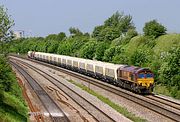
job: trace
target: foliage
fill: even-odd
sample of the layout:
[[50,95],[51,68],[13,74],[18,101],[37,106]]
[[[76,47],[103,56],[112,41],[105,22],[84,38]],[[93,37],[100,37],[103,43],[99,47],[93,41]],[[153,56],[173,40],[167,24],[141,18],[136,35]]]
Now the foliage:
[[131,64],[137,66],[144,67],[142,66],[146,63],[149,63],[151,61],[148,59],[151,59],[147,56],[151,55],[148,53],[151,53],[147,51],[149,50],[139,49],[137,49],[130,58]]
[[66,34],[63,32],[58,33],[60,34],[49,34],[45,39],[47,40],[51,40],[56,41],[54,40],[61,41],[66,38]]
[[89,59],[93,59],[93,58],[95,55],[95,53],[94,53],[96,49],[96,46],[97,42],[93,40],[90,41],[86,43],[86,44],[81,47],[80,52],[80,57]]
[[127,37],[131,39],[132,38],[138,35],[137,31],[134,29],[128,29],[127,33],[126,34]]
[[69,27],[69,31],[72,36],[82,36],[84,34],[77,28],[71,27],[70,29]]
[[143,31],[145,36],[149,36],[153,38],[156,38],[162,35],[166,34],[166,28],[161,24],[156,21],[158,20],[154,20],[150,21],[144,24],[146,25],[144,26]]
[[66,34],[64,32],[60,32],[57,36],[57,38],[56,39],[60,41],[64,40],[66,38]]
[[4,43],[11,40],[13,36],[12,35],[12,31],[10,31],[11,28],[14,24],[14,22],[10,17],[7,12],[7,9],[3,8],[5,7],[0,5],[0,43],[1,47],[0,49],[0,53],[4,53],[6,51],[3,51],[7,48],[4,48]]
[[105,42],[97,42],[96,50],[95,53],[95,57],[93,57],[97,60],[98,60],[102,61],[103,59],[104,54],[105,50],[109,47],[109,43]]
[[174,48],[168,52],[168,56],[164,59],[165,61],[159,71],[160,75],[159,77],[161,81],[163,81],[162,83],[171,87],[174,86],[176,86],[179,91],[180,89],[180,75],[179,77],[180,71],[180,47],[175,47],[177,48]]
[[27,108],[22,97],[22,92],[19,87],[16,80],[15,74],[13,73],[4,56],[0,56],[0,99],[0,120],[3,121],[26,121],[27,119]]
[[0,6],[0,39],[1,41],[5,41],[9,40],[10,37],[12,37],[12,33],[10,31],[11,28],[14,24],[14,22],[7,13],[7,9],[6,9],[2,6]]
[[80,55],[79,52],[80,54],[79,50],[85,43],[89,41],[89,38],[85,36],[78,36],[74,37],[71,37],[67,39],[60,43],[59,44],[57,51],[58,54],[69,55],[74,56],[78,56]]
[[113,57],[112,62],[116,64],[128,64],[128,63],[130,59],[128,58],[126,52],[125,54],[125,50],[123,46],[117,46],[115,49],[115,55]]
[[95,27],[93,31],[92,36],[98,40],[99,41],[111,41],[115,39],[116,38],[120,37],[121,35],[126,33],[130,29],[135,29],[135,28],[132,21],[132,17],[129,15],[123,15],[123,13],[116,12],[116,13],[111,16],[111,17],[104,21],[104,25],[99,26]]
[[57,52],[57,47],[58,49],[59,42],[55,40],[49,40],[48,43],[49,41],[49,46],[47,47],[47,51],[48,53],[52,53]]
[[1,56],[0,59],[0,70],[1,68],[0,73],[0,89],[7,92],[11,90],[12,80],[11,82],[12,78],[11,80],[12,77],[9,77],[10,73],[11,73],[11,69],[10,68],[6,62],[5,58]]
[[104,54],[103,61],[110,62],[111,62],[115,52],[115,47],[110,47],[109,49],[105,50]]

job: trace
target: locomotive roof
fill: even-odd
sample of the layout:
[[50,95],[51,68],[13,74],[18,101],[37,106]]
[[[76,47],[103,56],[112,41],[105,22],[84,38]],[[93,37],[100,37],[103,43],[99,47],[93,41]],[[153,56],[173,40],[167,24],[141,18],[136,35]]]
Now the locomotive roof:
[[143,68],[134,66],[126,66],[122,68],[121,69],[121,70],[130,72],[135,73],[137,73],[141,71],[146,70],[151,71],[147,68]]

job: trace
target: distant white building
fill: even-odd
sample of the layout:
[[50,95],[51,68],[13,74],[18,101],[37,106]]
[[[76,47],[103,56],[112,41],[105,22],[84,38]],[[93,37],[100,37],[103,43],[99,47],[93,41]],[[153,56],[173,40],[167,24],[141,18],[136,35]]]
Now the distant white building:
[[15,31],[13,32],[15,39],[18,39],[24,37],[24,31],[22,30],[18,30],[20,31]]

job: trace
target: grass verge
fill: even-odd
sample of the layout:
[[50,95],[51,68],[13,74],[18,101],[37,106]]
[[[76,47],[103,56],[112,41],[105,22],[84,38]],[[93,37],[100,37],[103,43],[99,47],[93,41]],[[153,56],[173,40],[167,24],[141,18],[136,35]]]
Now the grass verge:
[[103,102],[107,104],[118,112],[131,120],[135,122],[144,122],[148,121],[144,119],[139,117],[135,116],[136,115],[130,112],[125,108],[118,105],[107,98],[101,95],[90,89],[84,85],[83,85],[72,80],[68,80],[68,81],[77,86],[83,90],[91,94],[91,95],[95,96]]
[[172,97],[176,99],[180,99],[180,90],[178,90],[174,87],[169,88],[166,86],[159,84],[155,86],[154,91],[155,94],[161,94],[167,96]]

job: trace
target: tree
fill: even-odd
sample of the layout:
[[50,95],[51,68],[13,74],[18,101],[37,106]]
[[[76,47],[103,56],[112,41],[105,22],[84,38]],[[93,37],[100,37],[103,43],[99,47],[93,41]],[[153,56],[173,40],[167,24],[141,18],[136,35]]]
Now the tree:
[[0,6],[0,40],[2,47],[2,53],[3,51],[3,46],[4,42],[8,41],[12,39],[12,31],[10,31],[11,28],[14,24],[14,22],[7,13],[7,9],[6,9],[2,6]]
[[97,42],[93,40],[90,40],[90,41],[85,44],[85,45],[81,47],[80,52],[80,57],[88,59],[93,59],[93,58],[95,55],[95,53]]
[[175,48],[175,47],[173,48],[168,52],[169,54],[164,60],[167,62],[163,63],[159,71],[160,75],[159,77],[161,82],[162,83],[171,87],[175,86],[179,89],[177,90],[180,90],[180,75],[179,77],[180,71],[180,47]]
[[1,68],[0,73],[0,89],[4,91],[8,91],[6,92],[10,91],[12,82],[10,76],[11,71],[10,67],[7,63],[7,60],[4,58],[6,57],[0,56],[0,70]]
[[57,36],[57,40],[61,41],[66,38],[66,34],[64,32],[60,32]]
[[60,34],[50,34],[44,39],[49,40],[55,40],[62,41],[66,36],[67,35],[63,32],[58,33]]
[[131,39],[132,38],[138,35],[137,31],[134,29],[129,29],[126,34],[127,38]]
[[102,25],[100,26],[96,26],[93,31],[92,36],[93,37],[98,38],[99,37],[101,32],[105,27]]
[[160,83],[166,86],[167,86],[168,89],[173,97],[180,99],[180,74],[179,76],[180,72],[180,47],[176,46],[178,47],[173,47],[168,53],[168,54],[165,58],[164,60],[163,58],[163,62],[158,72],[159,73],[159,77],[158,81],[160,81]]
[[156,21],[158,20],[153,20],[151,21],[150,21],[144,24],[146,25],[144,26],[143,31],[145,36],[149,36],[153,38],[156,38],[167,33],[165,32],[167,31],[165,27],[161,24]]
[[151,58],[149,57],[150,53],[150,51],[145,48],[141,48],[143,49],[140,48],[138,50],[137,48],[131,57],[130,56],[130,61],[132,62],[129,62],[133,65],[137,66],[141,66],[141,67],[145,66],[146,63],[149,63]]
[[58,45],[59,47],[58,41],[54,40],[51,40],[49,46],[47,48],[47,52],[50,53],[57,53]]
[[104,55],[105,50],[109,47],[110,44],[106,42],[98,42],[96,47],[95,58],[97,60],[103,61],[102,60],[102,59]]
[[108,48],[110,49],[105,50],[104,54],[103,61],[110,62],[112,61],[113,57],[115,54],[115,49],[116,49],[113,45],[113,47]]
[[70,26],[69,31],[72,36],[80,36],[84,34],[77,28],[71,27]]
[[92,37],[94,37],[99,41],[110,41],[114,40],[114,39],[119,37],[123,34],[126,34],[129,29],[135,29],[134,25],[132,21],[132,17],[129,15],[125,15],[122,13],[116,12],[116,13],[111,16],[111,17],[104,21],[104,25],[98,26],[94,28],[92,35]]
[[56,40],[57,39],[57,35],[55,34],[50,34],[44,39],[49,40]]

